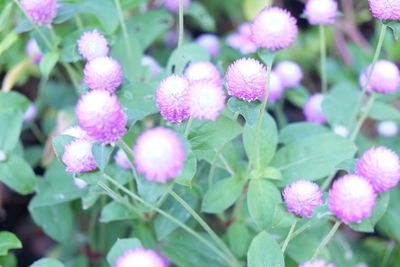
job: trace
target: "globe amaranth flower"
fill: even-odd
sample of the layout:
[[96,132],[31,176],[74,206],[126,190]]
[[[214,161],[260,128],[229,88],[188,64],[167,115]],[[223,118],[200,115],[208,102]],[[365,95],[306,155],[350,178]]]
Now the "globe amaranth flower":
[[31,103],[30,104],[25,112],[23,116],[23,121],[27,123],[33,121],[35,118],[37,114],[37,109],[35,105],[36,104]]
[[255,44],[259,47],[269,49],[273,51],[283,49],[288,47],[293,44],[296,38],[298,32],[297,23],[296,19],[286,10],[282,9],[278,7],[267,7],[258,13],[253,22],[251,26],[252,35],[252,39]]
[[80,139],[84,139],[90,142],[94,142],[93,138],[89,136],[87,132],[83,130],[80,126],[74,125],[76,126],[71,126],[65,129],[61,134],[62,135],[67,135]]
[[[370,79],[367,90],[370,92],[372,88],[373,89],[381,93],[390,93],[396,91],[400,86],[400,72],[397,66],[393,62],[386,60],[378,60],[375,66]],[[364,87],[367,80],[368,75],[372,65],[369,65],[364,73],[361,74],[359,81],[362,88]]]
[[99,57],[105,57],[108,55],[109,51],[108,43],[106,38],[100,33],[95,29],[95,30],[91,31],[87,31],[82,34],[80,38],[77,42],[78,44],[78,48],[79,52],[82,56],[84,58],[89,61]]
[[21,0],[20,3],[23,8],[33,22],[40,26],[47,26],[51,24],[56,15],[57,10],[58,6],[57,2],[54,0]]
[[43,54],[40,49],[36,41],[33,38],[29,40],[25,47],[25,52],[27,56],[31,57],[34,64],[39,64],[41,59],[43,56]]
[[120,148],[114,156],[114,160],[118,166],[124,169],[130,169],[131,167],[130,161],[129,160],[125,152],[121,149]]
[[383,122],[379,122],[377,126],[377,130],[380,135],[386,137],[392,137],[397,135],[398,133],[398,128],[397,124],[393,121],[381,121]]
[[168,267],[169,265],[167,260],[153,250],[141,248],[137,248],[137,249],[125,251],[123,255],[118,258],[117,259],[114,267],[133,267],[137,266],[138,267]]
[[338,5],[336,1],[334,0],[308,0],[305,6],[304,13],[306,16],[310,24],[333,24],[335,21],[337,14],[338,9]]
[[216,120],[220,113],[225,107],[225,94],[222,88],[210,80],[199,80],[190,83],[187,95],[187,101],[189,113],[189,116],[197,119]]
[[335,267],[335,265],[331,263],[329,264],[326,263],[324,259],[316,259],[312,261],[305,262],[299,265],[299,267]]
[[156,92],[156,100],[157,106],[160,112],[164,119],[174,123],[178,124],[189,117],[189,114],[187,100],[187,93],[189,85],[188,79],[183,76],[179,75],[171,75],[166,78],[160,82],[160,85]]
[[66,166],[66,171],[73,173],[86,172],[93,170],[97,168],[96,162],[93,156],[92,151],[92,143],[86,140],[82,139],[76,139],[64,146],[64,152],[61,157],[62,161]]
[[291,88],[295,87],[299,85],[303,78],[303,73],[301,67],[297,63],[290,61],[281,61],[274,67],[274,71],[279,77],[284,88]]
[[94,90],[84,94],[78,102],[75,111],[78,121],[82,129],[87,132],[88,135],[97,141],[106,144],[113,143],[121,139],[126,132],[127,117],[124,113],[121,105],[115,95],[103,90]]
[[371,12],[374,17],[383,20],[400,20],[400,1],[396,0],[368,0],[370,7]]
[[396,186],[400,180],[400,160],[397,154],[392,150],[382,146],[378,147],[374,147],[367,150],[357,162],[356,166],[356,170],[358,174],[368,179],[371,184],[377,193],[386,191]]
[[306,103],[303,109],[303,112],[305,116],[307,121],[319,124],[324,124],[327,120],[325,114],[323,113],[322,104],[324,97],[322,94],[318,93],[310,97],[309,99]]
[[84,68],[84,80],[86,84],[90,89],[97,90],[105,90],[112,93],[121,85],[123,77],[122,68],[120,64],[114,59],[110,57],[97,57],[86,64]]
[[319,186],[315,183],[308,180],[297,180],[292,183],[284,188],[283,195],[284,200],[287,206],[288,211],[296,214],[300,216],[311,217],[314,210],[317,206],[323,204],[323,195],[322,191]]
[[226,73],[226,81],[228,94],[236,97],[246,101],[253,101],[258,99],[262,99],[264,95],[266,86],[266,70],[265,66],[258,61],[254,59],[250,58],[242,58],[235,61],[231,64],[229,66]]
[[[178,12],[179,10],[179,0],[164,0],[164,4],[166,8],[173,12]],[[186,10],[189,6],[191,1],[189,0],[182,0],[184,10],[185,8]]]
[[332,212],[341,220],[346,223],[353,222],[359,223],[364,219],[370,217],[376,202],[376,194],[373,187],[367,179],[361,176],[354,174],[348,174],[334,181],[333,185],[329,191],[329,206]]
[[144,55],[142,58],[141,62],[142,66],[149,68],[149,72],[151,78],[152,77],[159,75],[162,71],[162,68],[156,60],[152,57],[148,55]]
[[340,136],[344,137],[348,137],[349,133],[349,131],[345,126],[341,125],[336,125],[333,129],[334,133]]
[[190,64],[186,69],[184,74],[187,79],[191,82],[205,79],[213,82],[217,85],[222,87],[223,84],[221,74],[220,72],[215,65],[208,61],[198,61]]
[[[275,102],[275,101],[280,99],[281,98],[284,91],[284,86],[283,88],[282,83],[278,75],[273,71],[270,74],[269,84],[268,91],[268,102]],[[264,99],[264,94],[265,96],[264,92],[262,96]]]
[[240,50],[241,53],[245,55],[248,54],[253,53],[257,51],[257,47],[253,41],[252,39],[251,30],[251,23],[246,22],[238,26],[238,32],[233,33],[228,36],[226,40],[226,43],[231,47]]
[[216,57],[219,55],[220,49],[220,45],[218,37],[214,34],[203,34],[196,38],[196,43],[207,49],[211,57]]
[[179,175],[183,166],[186,157],[183,144],[180,139],[174,131],[161,127],[157,127],[152,129],[147,130],[137,138],[133,151],[135,164],[139,173],[143,174],[148,181],[155,181],[160,183],[164,183],[168,180],[174,178]]

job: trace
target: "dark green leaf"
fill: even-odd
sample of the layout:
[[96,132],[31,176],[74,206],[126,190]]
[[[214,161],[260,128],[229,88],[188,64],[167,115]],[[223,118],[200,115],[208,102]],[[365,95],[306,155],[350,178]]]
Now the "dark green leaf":
[[103,207],[102,209],[100,218],[100,222],[105,223],[112,222],[110,221],[126,220],[130,220],[139,216],[135,213],[129,208],[125,205],[119,202],[113,201]]
[[74,4],[67,4],[63,3],[57,10],[57,14],[53,21],[54,24],[60,24],[65,22],[69,19],[73,17],[79,10],[79,6]]
[[112,146],[98,143],[94,143],[92,148],[92,152],[95,159],[97,165],[101,171],[105,171],[104,170],[107,166],[110,160],[111,155],[113,151],[114,150]]
[[175,178],[175,182],[182,185],[187,186],[191,186],[192,184],[192,180],[196,172],[197,168],[197,160],[195,155],[191,152],[187,155],[187,157],[182,170],[180,174]]
[[246,254],[250,245],[251,239],[252,237],[249,231],[246,226],[238,222],[234,222],[228,229],[227,236],[229,245],[232,250],[232,252],[240,258],[244,257]]
[[199,2],[191,2],[189,7],[186,11],[185,9],[185,14],[190,16],[191,17],[198,23],[202,30],[207,32],[211,32],[215,31],[216,27],[216,23],[214,19],[209,13],[204,5]]
[[50,52],[52,53],[47,53],[41,58],[40,63],[40,70],[44,77],[47,78],[49,77],[50,73],[56,64],[59,58],[59,53],[57,52]]
[[0,129],[2,129],[0,132],[0,150],[4,152],[9,152],[14,149],[18,142],[22,127],[23,118],[23,114],[18,111],[14,111],[8,110],[10,111],[5,111],[0,113]]
[[227,107],[228,105],[228,107],[232,112],[241,114],[245,119],[247,124],[252,125],[256,123],[258,117],[259,111],[260,110],[259,105],[253,102],[246,102],[235,97],[231,97],[228,101]]
[[0,112],[11,111],[15,112],[16,111],[23,113],[27,110],[29,104],[29,100],[23,95],[17,92],[15,92],[11,91],[11,92],[4,93],[6,92],[0,92]]

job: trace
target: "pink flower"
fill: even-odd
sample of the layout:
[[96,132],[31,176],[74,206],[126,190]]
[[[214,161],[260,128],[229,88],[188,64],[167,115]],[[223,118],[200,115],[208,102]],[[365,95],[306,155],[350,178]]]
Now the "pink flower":
[[241,53],[245,55],[248,54],[253,53],[257,51],[257,47],[254,43],[252,39],[251,32],[251,23],[244,23],[240,25],[238,29],[238,33],[234,33],[229,35],[226,40],[226,43],[233,48],[240,50]]
[[130,161],[129,160],[125,152],[121,149],[120,148],[114,156],[114,160],[118,166],[124,169],[130,169],[131,167]]
[[400,20],[400,2],[397,0],[368,0],[373,17],[383,20]]
[[[400,73],[398,67],[393,63],[387,60],[377,60],[376,64],[372,73],[370,81],[367,89],[370,93],[371,88],[381,93],[390,93],[396,91],[400,86]],[[364,87],[367,80],[368,75],[372,65],[369,65],[364,73],[361,74],[359,81],[362,88]]]
[[126,131],[127,117],[122,110],[122,107],[115,95],[103,90],[94,90],[84,94],[78,102],[75,111],[78,121],[83,130],[87,132],[90,137],[97,141],[107,144],[115,142],[122,138]]
[[219,55],[220,49],[220,45],[218,37],[214,34],[202,34],[196,39],[196,43],[197,43],[207,49],[211,57],[216,57]]
[[[278,75],[274,72],[272,71],[270,75],[270,78],[268,92],[269,90],[268,97],[268,102],[274,102],[280,99],[281,98],[284,91],[281,80]],[[264,94],[265,95],[263,92],[262,98],[264,98]]]
[[337,14],[338,9],[338,5],[336,1],[334,0],[308,0],[306,4],[304,12],[310,24],[333,24],[335,21]]
[[87,31],[83,33],[78,41],[78,48],[79,52],[82,56],[84,58],[89,61],[99,57],[105,57],[107,56],[109,51],[107,39],[95,29],[95,30],[91,31]]
[[[174,12],[178,12],[179,10],[179,0],[165,0],[164,3],[165,7],[171,11]],[[189,7],[191,1],[189,0],[182,0],[183,4],[183,8],[186,9]]]
[[23,121],[27,123],[33,121],[35,118],[37,114],[37,109],[35,105],[36,104],[31,103],[30,104],[25,112],[23,116]]
[[105,90],[112,93],[121,85],[123,77],[121,65],[114,59],[110,57],[97,57],[86,64],[84,68],[84,80],[87,85],[90,89],[97,90]]
[[168,180],[174,178],[179,175],[183,166],[186,157],[183,144],[175,132],[169,129],[159,127],[147,130],[138,137],[133,151],[134,155],[134,162],[139,173],[144,174],[145,178],[150,181],[155,181],[160,183],[164,183]]
[[400,180],[400,160],[397,154],[393,151],[385,147],[381,146],[382,147],[374,147],[367,150],[357,162],[356,166],[356,170],[358,174],[368,179],[371,184],[377,193],[386,191],[396,186]]
[[92,153],[92,144],[86,140],[82,139],[76,139],[65,145],[64,152],[61,157],[63,163],[67,166],[66,171],[73,173],[86,172],[97,169],[97,166],[95,160]]
[[324,259],[316,259],[312,261],[304,262],[304,263],[299,265],[299,267],[335,267],[335,265],[331,263],[332,264],[327,264]]
[[47,26],[51,24],[56,15],[56,13],[58,6],[57,2],[54,0],[20,0],[21,4],[26,13],[28,14],[32,21],[38,25],[39,26]]
[[71,126],[67,128],[60,134],[63,135],[67,135],[80,139],[84,139],[90,142],[94,142],[93,138],[90,137],[87,132],[83,130],[80,126]]
[[300,216],[311,217],[314,210],[317,206],[323,204],[323,195],[321,190],[317,184],[308,180],[298,180],[285,187],[283,193],[283,197],[286,204],[289,212],[292,212]]
[[274,51],[289,47],[295,40],[298,32],[297,23],[296,19],[286,10],[282,9],[278,7],[267,7],[258,13],[253,22],[251,27],[252,33],[252,39],[255,44],[259,47],[269,49]]
[[213,82],[217,85],[221,87],[222,87],[223,82],[222,81],[221,73],[220,72],[215,65],[210,62],[206,61],[198,61],[190,64],[185,71],[185,77],[191,82],[201,80],[209,80]]
[[274,71],[279,77],[281,81],[284,88],[292,88],[298,86],[303,78],[303,73],[301,67],[297,63],[290,61],[281,61],[274,67]]
[[43,54],[40,49],[35,39],[31,38],[26,45],[25,49],[25,53],[30,57],[31,57],[34,64],[39,64]]
[[186,97],[187,99],[187,92],[189,85],[189,81],[184,76],[176,75],[171,75],[161,81],[160,85],[156,92],[156,98],[157,106],[161,113],[164,119],[174,123],[180,124],[181,122],[189,117],[188,107]]
[[263,98],[265,92],[266,82],[266,70],[263,64],[256,60],[251,58],[243,58],[235,61],[229,66],[226,75],[226,79],[228,94],[239,98],[249,102],[252,101]]
[[165,259],[153,250],[141,248],[137,248],[137,249],[125,251],[123,255],[118,258],[117,259],[114,267],[168,267],[169,265]]
[[398,128],[397,124],[393,121],[382,121],[381,123],[380,121],[377,127],[377,130],[380,135],[386,137],[393,137],[397,135],[398,133]]
[[359,223],[364,219],[370,217],[376,202],[376,194],[372,186],[367,179],[361,176],[353,174],[348,174],[334,181],[333,185],[329,191],[329,206],[332,212],[341,220],[346,223],[353,222]]
[[189,89],[187,95],[187,102],[190,116],[197,119],[216,120],[220,113],[225,107],[225,94],[222,88],[213,82],[209,80],[198,80],[190,83]]
[[322,94],[318,93],[311,96],[305,105],[303,109],[303,112],[305,116],[307,121],[319,124],[323,124],[327,121],[326,117],[323,112],[322,108],[322,104],[324,97]]

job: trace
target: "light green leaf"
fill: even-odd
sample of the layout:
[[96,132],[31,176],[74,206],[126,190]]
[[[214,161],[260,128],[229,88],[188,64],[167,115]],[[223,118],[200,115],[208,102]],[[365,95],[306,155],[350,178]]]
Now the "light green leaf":
[[130,220],[139,216],[135,213],[129,208],[125,205],[119,202],[113,201],[103,207],[102,209],[100,218],[100,222],[105,223],[112,222],[110,221],[126,220]]
[[376,120],[389,120],[400,121],[400,111],[392,105],[383,102],[377,101],[372,105],[369,115],[370,117]]
[[189,62],[202,61],[209,61],[210,57],[208,51],[203,47],[197,44],[191,43],[187,43],[182,46],[179,51],[178,49],[174,50],[170,57],[168,61],[167,67],[166,69],[168,73],[182,74],[186,66]]
[[282,129],[279,135],[279,141],[282,143],[286,144],[303,139],[304,138],[314,135],[317,135],[330,132],[329,129],[324,126],[313,123],[304,122],[300,122],[298,123],[293,123],[288,125]]
[[39,68],[40,66],[40,70],[44,77],[48,78],[50,74],[50,73],[56,64],[59,59],[59,53],[57,52],[49,52],[51,53],[47,53],[41,58]]
[[213,17],[209,13],[204,5],[199,2],[192,1],[194,2],[191,2],[189,7],[186,11],[185,9],[185,14],[190,16],[192,18],[198,23],[202,30],[207,32],[211,32],[215,31],[216,27],[216,23]]
[[0,256],[3,256],[7,254],[9,250],[14,249],[22,248],[22,244],[18,238],[12,233],[7,231],[1,231],[0,234]]
[[227,234],[228,241],[229,245],[232,250],[233,253],[240,258],[244,257],[246,254],[250,245],[252,236],[250,232],[245,225],[240,223],[236,221],[237,222],[235,222],[229,226]]
[[277,242],[273,239],[271,235],[264,231],[256,236],[251,243],[247,256],[247,267],[284,267],[285,265],[284,258],[280,247]]
[[115,266],[115,263],[118,258],[119,257],[123,255],[123,254],[126,250],[130,250],[138,248],[142,246],[140,241],[138,239],[134,238],[130,238],[126,239],[119,239],[116,241],[107,255],[107,259],[108,263],[112,266]]
[[110,160],[111,155],[114,149],[112,146],[98,143],[94,143],[92,147],[92,152],[95,159],[97,165],[101,171],[105,171],[104,170],[107,166]]
[[55,259],[48,258],[44,258],[34,262],[30,267],[64,267],[66,266],[59,261]]
[[17,144],[22,129],[23,115],[21,112],[8,110],[0,113],[0,129],[2,129],[0,132],[0,150],[4,152],[9,152],[13,150]]
[[187,186],[191,186],[192,184],[192,180],[196,172],[197,168],[197,161],[196,156],[192,153],[194,152],[190,152],[187,156],[187,157],[182,170],[180,174],[175,178],[175,182],[182,185]]
[[235,97],[230,97],[230,98],[227,105],[228,107],[232,112],[241,114],[245,119],[247,124],[252,125],[256,123],[258,117],[259,111],[260,110],[259,105],[253,102],[246,102]]

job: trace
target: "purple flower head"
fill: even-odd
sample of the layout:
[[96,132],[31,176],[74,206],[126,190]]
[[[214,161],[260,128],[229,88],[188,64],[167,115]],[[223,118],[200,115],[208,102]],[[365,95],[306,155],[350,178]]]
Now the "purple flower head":
[[56,15],[57,10],[58,6],[59,6],[55,0],[20,0],[21,4],[26,13],[28,14],[32,21],[38,25],[39,26],[47,26],[51,24]]
[[196,43],[197,43],[207,49],[211,57],[216,57],[219,55],[220,49],[220,45],[218,37],[214,34],[202,34],[196,39]]
[[155,181],[159,183],[164,183],[168,180],[176,177],[181,171],[186,157],[183,144],[175,132],[169,129],[159,127],[147,130],[138,137],[133,150],[134,156],[134,162],[139,173],[143,174],[148,181]]
[[253,53],[257,51],[257,47],[254,43],[252,39],[251,32],[251,23],[244,23],[239,26],[238,31],[239,32],[231,34],[226,38],[226,43],[233,48],[240,50],[241,53],[245,55],[248,54]]
[[266,70],[263,64],[256,60],[251,58],[243,58],[235,61],[229,66],[226,75],[226,79],[228,94],[239,98],[248,102],[263,98],[265,92],[266,82]]
[[368,0],[372,14],[375,18],[383,20],[400,20],[400,1],[396,0]]
[[190,64],[185,71],[185,77],[191,82],[197,81],[200,80],[209,80],[213,82],[217,85],[221,87],[222,87],[223,83],[220,71],[219,71],[215,65],[208,61],[198,61]]
[[216,85],[215,82],[208,80],[199,80],[190,83],[189,88],[187,95],[187,102],[190,116],[197,119],[216,120],[220,113],[225,107],[225,94],[221,86]]
[[397,154],[393,151],[385,147],[382,146],[378,147],[374,147],[367,150],[357,162],[356,166],[356,170],[358,174],[368,179],[371,184],[376,192],[379,193],[386,191],[396,186],[400,180],[400,160]]
[[115,95],[103,90],[96,90],[85,93],[79,100],[75,110],[78,121],[82,129],[87,132],[87,134],[95,140],[106,144],[118,142],[126,132],[127,117],[122,110],[122,107]]
[[[400,86],[400,72],[397,66],[393,62],[386,60],[377,60],[376,64],[372,73],[370,81],[367,89],[370,93],[372,88],[373,89],[381,93],[390,93],[396,91]],[[360,82],[360,86],[364,87],[367,80],[368,75],[371,68],[370,64],[364,73],[362,73],[359,80]]]
[[398,133],[398,128],[397,124],[393,121],[381,121],[377,126],[377,130],[380,135],[386,137],[393,137],[397,135]]
[[318,93],[311,96],[305,105],[303,109],[303,112],[305,116],[307,121],[319,124],[324,124],[327,120],[325,115],[323,112],[322,108],[322,104],[324,97],[322,94]]
[[[173,12],[178,12],[179,10],[179,0],[164,0],[164,4],[166,8]],[[191,0],[182,0],[183,4],[183,8],[186,9],[189,7]]]
[[314,210],[317,206],[323,204],[323,195],[321,190],[319,186],[315,183],[308,180],[298,180],[285,187],[283,193],[283,197],[286,204],[289,212],[292,212],[300,216],[311,217]]
[[123,77],[121,65],[114,59],[110,57],[97,57],[86,64],[84,68],[84,80],[86,84],[90,89],[97,90],[105,90],[112,93],[121,85]]
[[329,191],[329,206],[332,212],[341,220],[346,223],[353,222],[359,223],[364,219],[370,217],[376,202],[376,194],[372,186],[367,179],[361,176],[353,174],[348,174],[334,181],[333,185]]
[[278,7],[267,7],[258,13],[253,22],[251,26],[252,35],[252,39],[255,44],[259,47],[269,49],[273,51],[283,49],[288,47],[293,44],[296,38],[298,32],[297,23],[296,19],[286,10],[282,9]]
[[114,267],[168,267],[169,265],[167,261],[163,257],[153,250],[141,248],[137,248],[137,249],[125,251],[123,255],[118,258],[117,259]]
[[306,16],[310,24],[333,24],[335,21],[337,14],[338,9],[338,5],[336,1],[334,0],[308,0],[305,7],[304,13]]
[[37,114],[37,109],[35,105],[36,104],[31,103],[30,104],[25,112],[23,116],[23,121],[27,123],[28,122],[30,122],[34,120]]
[[281,61],[274,67],[274,71],[279,77],[284,88],[291,88],[295,87],[299,85],[303,78],[303,73],[301,67],[297,63],[290,61]]
[[106,38],[95,29],[95,30],[91,31],[87,31],[82,34],[80,38],[77,42],[78,44],[78,48],[79,52],[82,56],[84,58],[89,61],[99,57],[105,57],[108,55],[109,51],[108,43]]
[[34,64],[39,64],[43,54],[40,49],[34,38],[30,39],[26,45],[25,49],[25,53],[30,57],[31,57]]
[[324,259],[316,259],[312,261],[305,262],[299,265],[299,267],[335,267],[335,265],[331,263],[332,264],[327,264]]
[[156,92],[156,98],[157,106],[161,113],[164,119],[174,123],[180,124],[181,122],[189,117],[188,107],[186,98],[189,85],[189,81],[184,76],[176,75],[171,75],[161,81],[160,85]]
[[127,156],[125,152],[121,149],[120,148],[114,156],[114,160],[118,166],[124,169],[130,169],[131,167],[131,165]]
[[143,66],[148,67],[150,70],[150,77],[153,77],[158,75],[162,72],[162,68],[156,60],[152,57],[148,55],[144,55],[142,58],[141,62]]
[[[268,102],[274,102],[280,99],[281,98],[284,91],[284,86],[283,88],[282,83],[278,75],[273,71],[272,71],[270,75],[269,87],[268,90],[269,90],[268,97]],[[262,98],[264,98],[265,93],[263,93]]]
[[76,139],[65,145],[64,152],[61,157],[63,163],[67,166],[66,171],[73,173],[86,172],[91,171],[96,169],[97,167],[95,160],[92,153],[92,144],[86,140],[82,139]]

